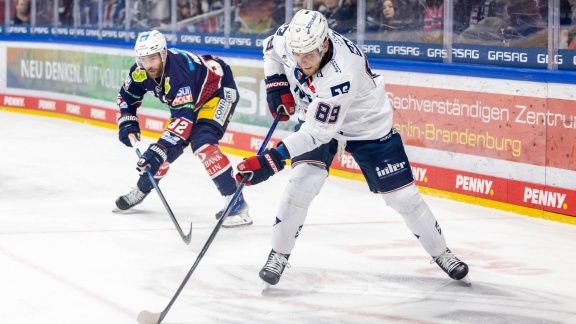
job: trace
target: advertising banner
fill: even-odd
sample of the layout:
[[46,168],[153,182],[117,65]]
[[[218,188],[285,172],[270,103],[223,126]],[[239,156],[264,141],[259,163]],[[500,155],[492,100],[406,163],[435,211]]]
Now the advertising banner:
[[[550,57],[546,48],[534,48],[525,44],[518,47],[510,46],[463,44],[453,43],[450,52],[440,44],[415,41],[379,41],[367,39],[361,47],[368,57],[379,58],[386,58],[432,62],[441,62],[446,58],[450,56],[453,62],[479,64],[510,67],[547,69],[549,60],[555,62],[560,70],[576,70],[576,51],[560,49],[554,57]],[[27,37],[34,41],[34,37],[44,38],[49,37],[59,38],[63,40],[81,38],[95,41],[102,40],[112,42],[122,42],[132,45],[138,34],[139,30],[126,30],[122,28],[103,28],[79,26],[58,26],[40,25],[32,27],[25,25],[0,26],[0,33],[4,27],[6,34],[22,37]],[[230,49],[261,49],[264,40],[269,34],[248,34],[244,33],[232,34],[226,39],[221,28],[205,28],[201,26],[195,26],[189,30],[166,33],[167,40],[173,47],[196,46],[221,49],[227,45]],[[347,35],[354,41],[353,35]]]
[[[495,203],[503,203],[576,217],[576,188],[570,180],[575,176],[574,145],[576,123],[571,96],[575,89],[569,85],[558,88],[550,84],[527,82],[523,86],[514,82],[503,82],[498,86],[492,86],[499,81],[445,76],[440,83],[435,77],[418,75],[410,76],[404,81],[399,74],[389,73],[386,91],[394,111],[394,125],[402,136],[411,160],[412,171],[417,185],[476,198]],[[117,92],[133,62],[133,57],[80,51],[10,46],[5,48],[6,89],[0,89],[0,106],[4,107],[60,114],[116,125],[118,110],[110,108],[110,102],[115,102]],[[251,59],[223,58],[232,66],[241,99],[229,128],[220,145],[242,152],[255,152],[272,120],[267,108],[263,70]],[[362,179],[361,171],[352,157],[346,152],[341,160],[332,164],[332,171],[353,179]],[[160,134],[165,127],[166,117],[151,116],[139,114],[141,130]],[[280,124],[270,145],[274,146],[294,127],[294,121]],[[146,108],[165,109],[154,96],[149,95]],[[42,94],[32,95],[30,90],[37,90]],[[438,156],[450,157],[451,161],[444,160]],[[58,98],[63,94],[69,95],[66,99]],[[87,103],[85,99],[96,99]]]
[[[117,94],[134,62],[134,57],[128,56],[83,52],[68,50],[58,50],[35,48],[6,47],[6,74],[7,86],[11,88],[45,91],[72,95],[115,103]],[[241,99],[236,109],[235,116],[235,122],[248,125],[268,127],[269,123],[264,83],[264,70],[235,64],[231,64]],[[168,110],[160,101],[150,94],[145,96],[142,105],[143,107],[160,110]],[[291,121],[279,125],[278,129],[291,131],[296,123]]]
[[546,116],[546,99],[471,91],[451,90],[389,84],[386,88],[392,105],[395,110],[395,126],[400,132],[405,142],[410,145],[458,153],[468,154],[516,162],[545,165],[546,131],[547,126],[538,116]]

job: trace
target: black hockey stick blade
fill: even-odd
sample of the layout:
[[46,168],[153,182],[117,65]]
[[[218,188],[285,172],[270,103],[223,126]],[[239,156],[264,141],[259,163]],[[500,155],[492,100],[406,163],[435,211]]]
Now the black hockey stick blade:
[[188,245],[191,241],[192,229],[192,224],[191,222],[189,234],[185,235],[182,229],[176,219],[163,194],[158,185],[154,180],[154,178],[151,172],[147,167],[146,169],[147,173],[150,178],[151,181],[161,200],[165,207],[173,223],[184,242]]
[[[176,219],[163,194],[155,180],[154,176],[148,167],[146,167],[146,172],[150,180],[159,196],[173,223],[182,239],[183,239],[184,243],[188,245],[191,241],[192,227],[192,222],[190,226],[190,231],[186,236]],[[135,150],[138,157],[140,158],[142,154],[136,145],[136,139],[133,135],[129,135],[129,139],[132,146]]]
[[[139,324],[159,324],[165,317],[178,297],[195,270],[215,238],[223,223],[227,216],[239,197],[247,181],[250,180],[245,176],[238,186],[232,198],[212,232],[199,253],[194,263],[178,288],[176,292],[164,310],[160,313],[155,313],[144,310],[140,312],[137,319]],[[266,147],[282,115],[278,113],[275,119],[260,147],[257,154],[261,154]]]

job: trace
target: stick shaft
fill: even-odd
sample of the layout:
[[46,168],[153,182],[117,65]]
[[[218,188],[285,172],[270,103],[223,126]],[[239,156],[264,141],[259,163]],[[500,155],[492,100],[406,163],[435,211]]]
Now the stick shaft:
[[[146,167],[146,172],[150,180],[159,196],[173,223],[181,237],[185,243],[185,244],[189,244],[191,240],[192,228],[192,223],[191,225],[189,234],[185,235],[183,231],[176,218],[163,194],[155,180],[154,176],[148,167]],[[130,134],[129,138],[133,148],[134,148],[139,159],[142,155],[139,149],[136,145],[136,139]]]
[[[223,222],[236,202],[248,180],[246,176],[239,185],[233,197],[207,240],[191,268],[178,288],[175,294],[166,307],[160,314],[158,322],[159,324],[163,320],[178,297],[200,262],[215,238],[223,223]],[[257,154],[261,154],[266,147],[282,115],[278,113],[259,149]]]

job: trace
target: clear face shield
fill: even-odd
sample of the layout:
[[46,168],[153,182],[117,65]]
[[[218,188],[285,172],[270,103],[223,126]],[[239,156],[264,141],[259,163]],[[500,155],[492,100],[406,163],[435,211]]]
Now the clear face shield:
[[147,66],[152,66],[156,64],[160,61],[162,63],[166,62],[167,51],[165,50],[160,51],[162,52],[158,52],[153,54],[142,56],[137,56],[135,57],[135,61],[138,67],[143,69]]
[[307,53],[299,53],[293,52],[291,53],[293,57],[295,57],[299,65],[303,63],[315,62],[315,61],[319,60],[321,61],[324,54],[324,45],[319,46],[317,49]]

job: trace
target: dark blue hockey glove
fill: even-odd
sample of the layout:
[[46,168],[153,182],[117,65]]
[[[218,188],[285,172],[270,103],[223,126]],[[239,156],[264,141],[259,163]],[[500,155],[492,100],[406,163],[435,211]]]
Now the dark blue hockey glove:
[[267,180],[271,176],[281,171],[284,167],[286,163],[281,153],[276,149],[272,148],[264,151],[259,155],[253,156],[246,159],[237,165],[238,172],[236,176],[237,181],[241,182],[245,177],[249,177],[245,185],[255,185]]
[[284,115],[280,117],[280,121],[285,121],[289,120],[291,115],[295,114],[295,101],[290,88],[286,75],[282,74],[275,74],[265,78],[267,97],[268,107],[274,119],[279,112]]
[[147,150],[143,153],[137,163],[136,169],[140,172],[141,175],[145,173],[148,167],[153,175],[159,170],[161,165],[166,161],[167,157],[167,149],[163,145],[159,144],[151,144]]
[[139,142],[140,138],[140,131],[139,124],[137,116],[130,114],[122,114],[118,120],[119,132],[119,140],[127,146],[132,148],[129,138],[129,134],[133,134]]

